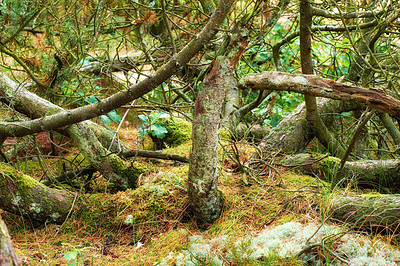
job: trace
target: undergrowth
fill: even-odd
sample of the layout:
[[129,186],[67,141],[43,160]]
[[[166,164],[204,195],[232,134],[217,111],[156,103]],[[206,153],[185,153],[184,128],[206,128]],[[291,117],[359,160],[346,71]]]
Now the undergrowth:
[[[245,185],[239,172],[223,158],[221,164],[226,166],[219,171],[219,187],[225,196],[224,208],[221,217],[205,231],[199,230],[192,218],[187,199],[187,180],[188,164],[147,159],[139,161],[151,170],[139,179],[139,188],[113,194],[100,193],[98,189],[89,194],[82,194],[77,203],[79,207],[62,225],[44,224],[38,226],[19,216],[3,212],[2,215],[11,233],[19,258],[27,265],[286,265],[323,264],[341,265],[343,261],[358,265],[394,265],[399,262],[399,252],[389,245],[394,238],[372,239],[366,236],[349,232],[345,227],[327,223],[329,217],[327,209],[333,196],[327,184],[317,178],[276,169]],[[190,149],[190,141],[180,146],[168,149],[169,153],[179,153],[187,156]],[[236,146],[239,150],[249,152],[249,147],[244,144]],[[339,188],[335,193],[342,193]]]

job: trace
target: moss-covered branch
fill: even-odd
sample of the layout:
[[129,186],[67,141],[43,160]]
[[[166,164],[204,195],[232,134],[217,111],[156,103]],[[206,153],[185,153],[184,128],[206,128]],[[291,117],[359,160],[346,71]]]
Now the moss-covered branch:
[[346,162],[340,172],[337,171],[340,169],[340,159],[335,157],[325,156],[318,154],[306,154],[305,153],[285,157],[279,162],[285,166],[305,174],[316,175],[335,184],[369,187],[376,187],[394,192],[400,191],[400,181],[398,176],[400,169],[400,160],[396,159],[384,160],[362,160],[351,162]]
[[331,204],[330,209],[331,216],[334,220],[338,220],[344,222],[357,230],[362,229],[380,233],[380,232],[392,234],[399,232],[400,220],[400,195],[390,195],[370,194],[372,195],[348,196],[336,198]]

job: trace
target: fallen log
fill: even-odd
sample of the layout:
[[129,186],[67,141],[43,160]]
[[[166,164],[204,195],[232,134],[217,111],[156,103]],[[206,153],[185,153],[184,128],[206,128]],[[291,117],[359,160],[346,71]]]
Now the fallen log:
[[340,221],[350,225],[350,227],[356,230],[367,230],[376,233],[384,233],[388,234],[399,233],[400,229],[400,195],[392,195],[370,194],[372,195],[349,196],[336,198],[336,199],[332,201],[329,212],[333,220]]
[[324,156],[320,154],[308,154],[304,153],[284,157],[280,161],[281,165],[300,172],[306,174],[317,176],[326,181],[336,184],[357,186],[366,187],[376,187],[386,189],[395,193],[400,190],[400,179],[398,178],[400,169],[400,159],[378,160],[363,160],[351,162],[346,162],[340,172],[340,159],[329,156]]
[[73,203],[76,198],[72,193],[56,189],[49,188],[27,175],[22,174],[9,165],[0,162],[0,200],[2,209],[15,214],[20,214],[35,221],[61,223],[65,220],[73,205]]

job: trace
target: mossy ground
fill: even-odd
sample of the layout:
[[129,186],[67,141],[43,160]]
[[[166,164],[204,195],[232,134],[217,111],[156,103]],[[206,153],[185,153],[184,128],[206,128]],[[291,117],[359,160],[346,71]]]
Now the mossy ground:
[[[259,176],[256,182],[245,185],[242,180],[242,176],[226,154],[226,152],[240,151],[240,160],[248,160],[252,150],[251,146],[245,143],[236,144],[234,148],[226,141],[225,155],[220,159],[219,187],[223,193],[225,201],[223,213],[219,219],[205,231],[198,229],[190,214],[186,193],[188,165],[174,162],[146,159],[142,159],[137,162],[151,170],[139,178],[139,185],[137,189],[111,194],[100,192],[106,187],[98,184],[92,194],[81,194],[77,202],[79,210],[73,213],[63,225],[45,224],[33,227],[30,221],[19,216],[3,212],[2,216],[10,230],[19,258],[27,265],[67,265],[73,263],[84,265],[153,265],[165,258],[171,265],[176,258],[170,256],[188,248],[190,236],[201,235],[206,239],[212,239],[228,235],[231,244],[247,235],[257,235],[264,229],[289,222],[308,223],[312,221],[319,222],[325,217],[324,205],[328,205],[330,199],[327,184],[313,177],[287,172],[281,169],[267,169],[266,174]],[[238,265],[301,265],[296,258],[282,258],[272,255],[261,260],[253,261],[236,261]],[[192,144],[188,141],[175,148],[171,148],[165,151],[188,156]],[[29,162],[27,172],[34,172],[37,167],[33,162]],[[221,250],[223,255],[228,251]]]

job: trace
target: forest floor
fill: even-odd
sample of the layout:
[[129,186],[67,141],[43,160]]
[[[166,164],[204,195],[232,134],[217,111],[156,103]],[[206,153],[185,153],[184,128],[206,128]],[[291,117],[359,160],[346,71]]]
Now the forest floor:
[[[104,193],[104,180],[92,183],[93,191],[89,193],[80,193],[76,202],[77,208],[62,225],[46,224],[36,224],[20,216],[2,212],[2,216],[10,231],[18,256],[24,265],[245,265],[302,265],[306,264],[359,265],[398,265],[400,257],[395,236],[370,234],[348,230],[345,225],[333,222],[329,216],[330,201],[336,196],[347,193],[359,193],[345,188],[338,189],[332,192],[329,185],[317,177],[305,176],[280,168],[266,167],[256,179],[245,185],[243,175],[234,169],[234,164],[221,150],[219,176],[219,187],[223,193],[225,201],[224,209],[220,218],[205,230],[199,229],[191,217],[186,192],[188,164],[152,159],[137,159],[149,170],[139,180],[139,188],[113,194]],[[138,128],[128,124],[120,133],[121,139],[130,147],[137,148]],[[225,146],[225,151],[238,150],[242,161],[248,160],[254,150],[253,145],[243,142]],[[24,166],[25,172],[39,179],[43,176],[37,161],[30,159]],[[191,145],[189,140],[181,146],[164,150],[165,152],[189,156]],[[47,165],[55,168],[55,158],[47,160]],[[79,153],[70,151],[66,157],[73,158]],[[150,145],[148,140],[145,145]]]

